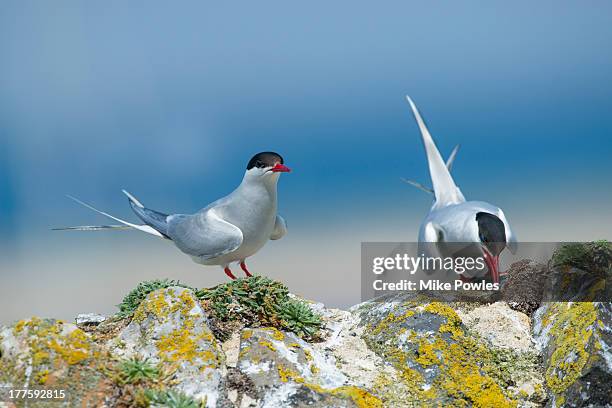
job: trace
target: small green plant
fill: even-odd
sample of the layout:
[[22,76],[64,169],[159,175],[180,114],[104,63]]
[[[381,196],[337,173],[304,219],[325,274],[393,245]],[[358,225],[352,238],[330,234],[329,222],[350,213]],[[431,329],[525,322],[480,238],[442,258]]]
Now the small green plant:
[[322,323],[320,315],[316,314],[305,302],[297,300],[291,299],[280,305],[279,311],[285,328],[295,333],[300,337],[311,338],[315,336],[321,327]]
[[587,271],[606,272],[610,270],[612,259],[612,244],[605,240],[584,243],[574,243],[566,244],[556,250],[553,255],[552,259],[552,263],[554,267],[563,266],[570,266]]
[[208,289],[199,290],[196,295],[208,304],[216,318],[222,320],[233,320],[240,319],[248,325],[256,324],[276,326],[280,324],[280,318],[278,314],[278,305],[284,303],[288,297],[288,288],[281,283],[262,276],[256,276],[249,278],[242,278]]
[[119,318],[123,318],[130,317],[135,311],[148,294],[156,290],[174,286],[178,286],[186,288],[190,288],[190,287],[181,283],[177,280],[159,279],[149,281],[145,281],[138,284],[138,286],[131,291],[123,298],[122,302],[118,305],[119,311],[116,316]]
[[160,370],[157,365],[152,363],[147,359],[142,359],[135,357],[121,362],[118,367],[119,371],[119,375],[118,376],[120,381],[126,384],[132,384],[149,381],[155,381],[159,379],[160,375]]
[[267,326],[290,330],[303,337],[313,337],[321,326],[320,317],[312,311],[306,303],[290,298],[288,288],[281,283],[263,276],[256,276],[248,278],[242,278],[208,289],[199,290],[197,294],[216,321],[225,322],[238,321],[247,326],[254,327]]
[[144,395],[151,407],[178,408],[199,408],[204,406],[204,404],[198,403],[193,399],[179,392],[170,390],[145,390]]

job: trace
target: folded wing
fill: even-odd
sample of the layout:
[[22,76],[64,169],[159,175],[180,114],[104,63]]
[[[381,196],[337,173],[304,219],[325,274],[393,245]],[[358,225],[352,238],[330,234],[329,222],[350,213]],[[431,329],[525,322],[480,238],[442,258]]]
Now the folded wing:
[[167,220],[167,235],[181,251],[191,256],[198,257],[204,259],[212,259],[234,251],[239,248],[243,240],[243,235],[241,230],[234,225],[220,218],[213,208],[197,213],[193,215],[170,215]]
[[287,226],[286,222],[281,216],[277,215],[275,220],[275,224],[274,229],[270,237],[271,240],[277,240],[283,237],[287,232]]

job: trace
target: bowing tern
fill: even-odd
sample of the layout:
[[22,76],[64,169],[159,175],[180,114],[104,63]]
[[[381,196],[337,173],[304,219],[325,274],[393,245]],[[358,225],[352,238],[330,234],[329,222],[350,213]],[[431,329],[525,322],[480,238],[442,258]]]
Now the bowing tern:
[[[418,237],[419,243],[466,243],[475,244],[477,250],[484,259],[493,282],[498,284],[500,279],[499,264],[499,255],[507,246],[513,254],[516,250],[516,238],[502,210],[497,206],[481,201],[467,201],[450,174],[450,170],[458,149],[458,145],[451,154],[449,160],[445,163],[414,102],[408,95],[407,100],[410,105],[420,131],[425,149],[433,188],[431,189],[413,181],[404,180],[416,187],[434,195],[434,202],[429,212],[421,224]],[[470,277],[461,275],[462,279]]]

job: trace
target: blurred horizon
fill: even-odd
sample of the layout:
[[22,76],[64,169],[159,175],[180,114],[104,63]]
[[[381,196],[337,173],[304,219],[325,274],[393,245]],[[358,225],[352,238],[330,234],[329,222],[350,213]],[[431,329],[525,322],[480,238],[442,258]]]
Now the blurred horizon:
[[400,181],[402,177],[429,184],[426,160],[418,131],[404,97],[407,93],[415,100],[443,156],[461,144],[452,173],[467,199],[480,199],[501,206],[521,241],[581,241],[611,238],[612,67],[612,2],[503,2],[422,3],[393,1],[383,4],[356,2],[265,3],[236,5],[188,1],[178,6],[160,2],[4,1],[0,9],[0,324],[35,314],[72,319],[77,312],[109,312],[138,281],[166,276],[201,288],[227,280],[220,268],[198,266],[170,245],[137,232],[53,232],[52,227],[103,223],[107,220],[65,198],[67,193],[121,218],[136,220],[120,190],[125,187],[147,206],[163,212],[194,212],[238,186],[249,158],[258,151],[277,150],[293,170],[279,181],[279,210],[289,223],[289,234],[249,260],[253,271],[283,280],[295,293],[342,308],[359,301],[359,253],[361,241],[415,241],[419,224],[431,206],[431,197]]

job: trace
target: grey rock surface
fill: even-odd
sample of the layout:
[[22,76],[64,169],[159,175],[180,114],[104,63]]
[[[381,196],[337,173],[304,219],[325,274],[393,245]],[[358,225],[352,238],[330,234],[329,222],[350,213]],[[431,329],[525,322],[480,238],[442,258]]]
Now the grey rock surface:
[[[71,395],[65,400],[55,402],[58,407],[143,407],[170,403],[153,403],[154,399],[183,400],[183,406],[262,408],[285,407],[412,407],[416,406],[505,407],[610,407],[612,375],[612,306],[606,302],[552,302],[524,304],[525,308],[503,302],[480,303],[439,301],[425,296],[396,296],[362,303],[347,310],[330,309],[321,304],[307,302],[309,308],[319,314],[323,324],[317,336],[301,338],[279,321],[275,327],[263,327],[251,318],[264,309],[246,293],[241,293],[251,304],[248,321],[237,319],[224,326],[223,335],[216,338],[214,328],[220,325],[213,312],[220,307],[210,299],[198,298],[192,289],[177,286],[158,289],[146,294],[128,318],[83,316],[78,325],[34,317],[0,328],[0,386],[65,388]],[[523,276],[531,276],[544,268],[540,264],[525,262],[515,268]],[[259,302],[280,298],[277,285],[274,298],[258,292]],[[242,304],[231,300],[231,313],[241,313]],[[274,322],[277,317],[268,315],[265,322]],[[33,402],[28,407],[49,406]]]

